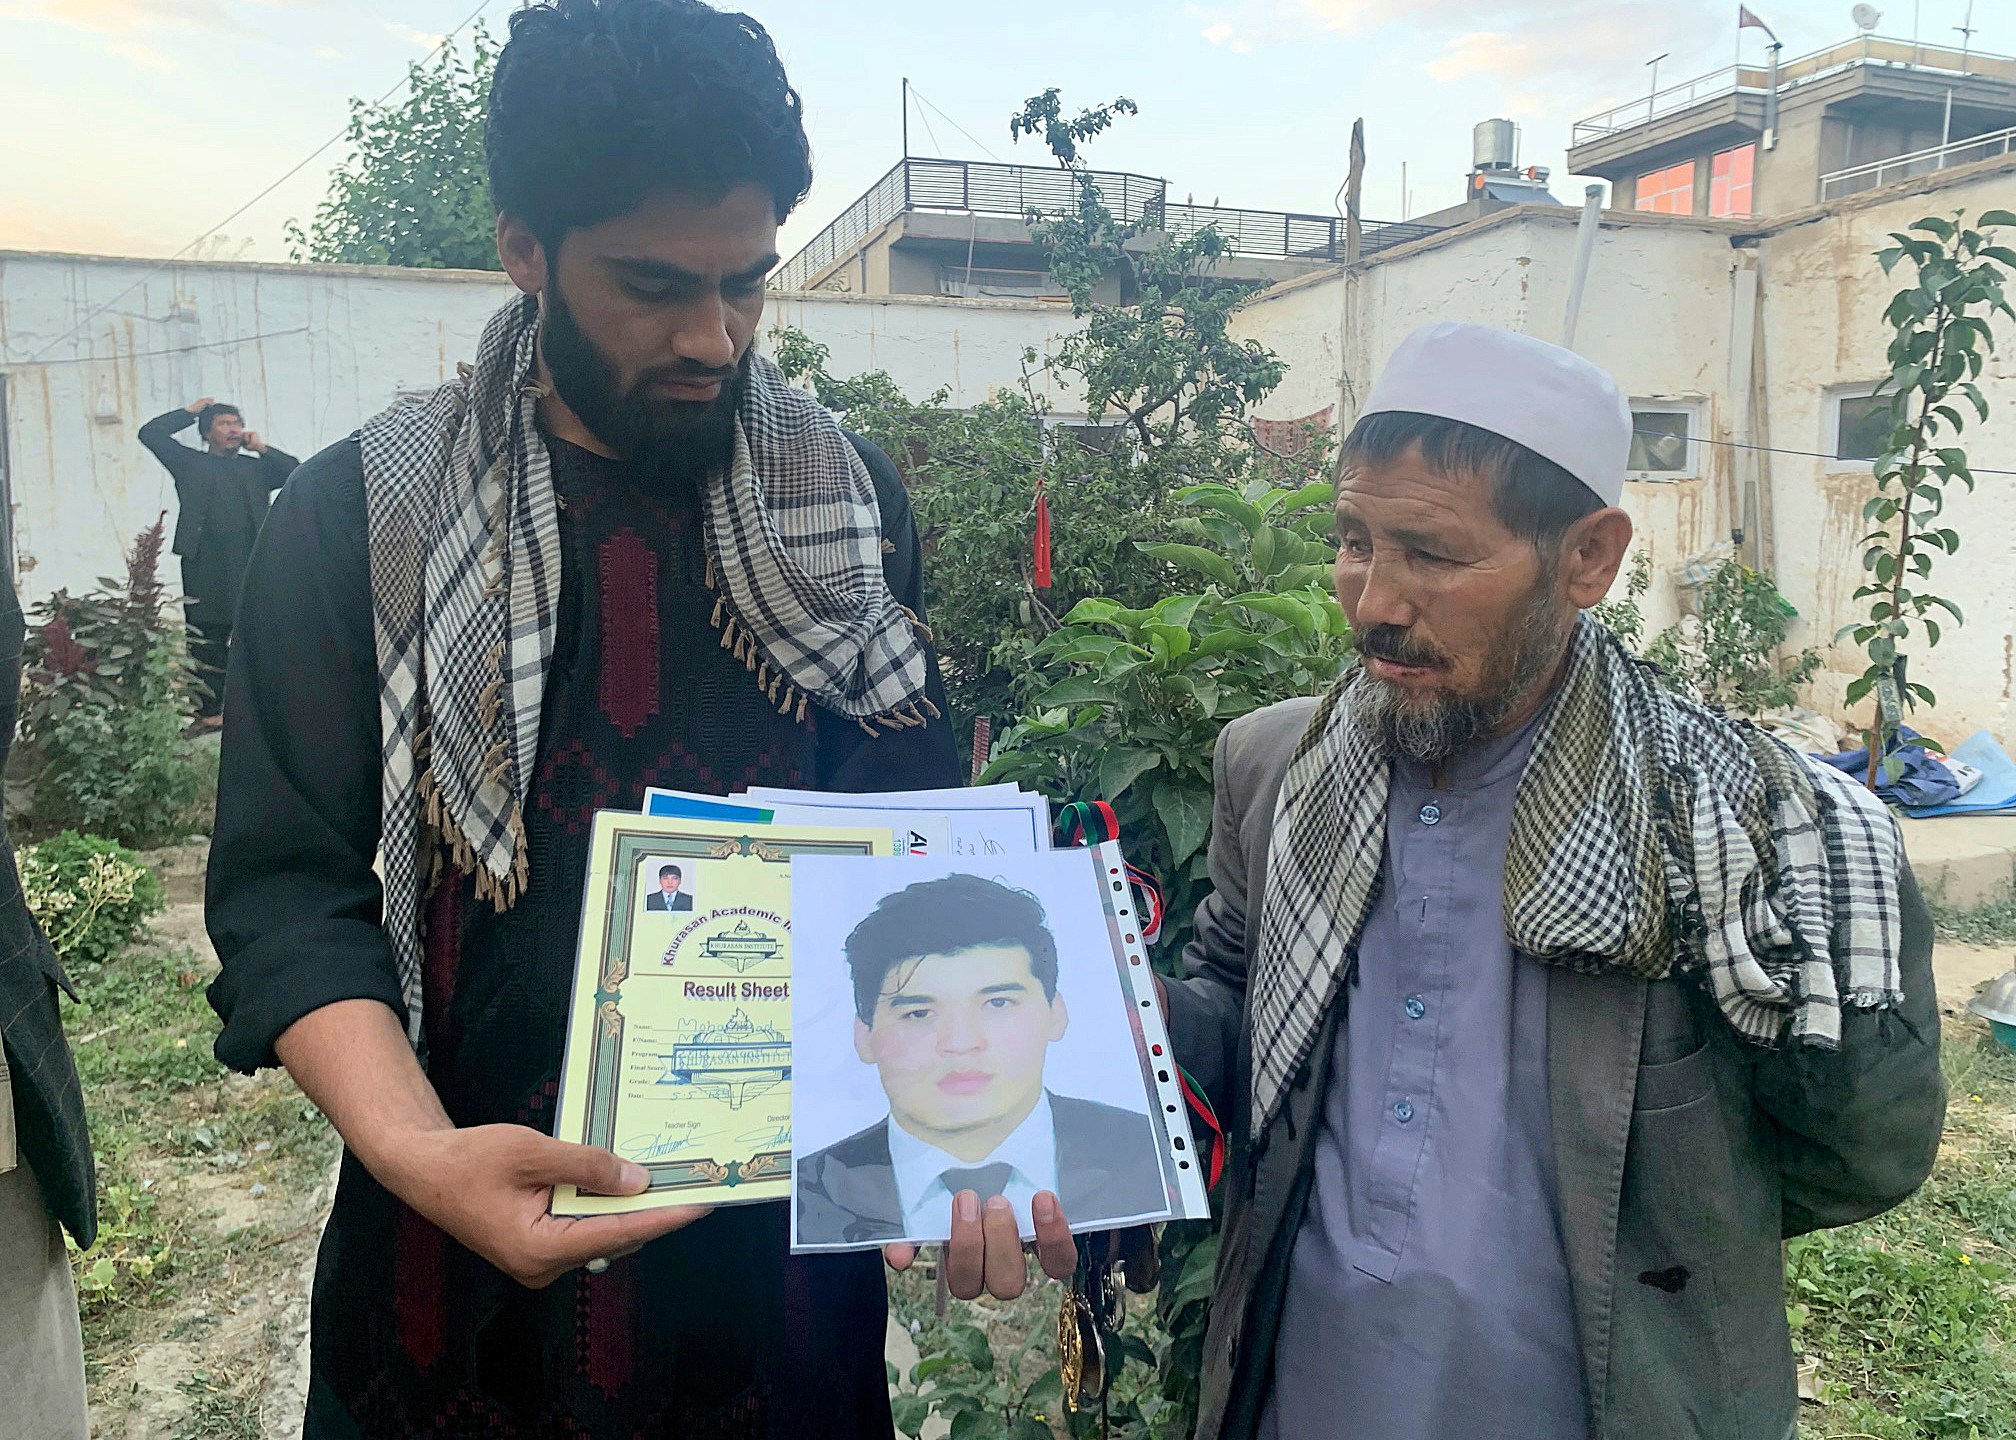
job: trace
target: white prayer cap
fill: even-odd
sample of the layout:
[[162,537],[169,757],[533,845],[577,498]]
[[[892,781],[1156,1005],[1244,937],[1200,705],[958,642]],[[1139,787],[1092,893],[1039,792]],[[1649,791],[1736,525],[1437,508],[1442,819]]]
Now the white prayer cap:
[[1560,466],[1611,507],[1620,502],[1633,432],[1628,402],[1610,375],[1574,352],[1521,334],[1477,324],[1444,322],[1417,330],[1400,343],[1376,381],[1361,416],[1384,412],[1416,412],[1462,422],[1510,439]]

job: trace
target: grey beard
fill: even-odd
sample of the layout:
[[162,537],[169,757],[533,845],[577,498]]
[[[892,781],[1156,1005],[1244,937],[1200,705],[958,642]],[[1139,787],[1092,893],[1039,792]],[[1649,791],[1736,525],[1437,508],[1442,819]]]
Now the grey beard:
[[1552,574],[1543,574],[1520,622],[1493,660],[1492,669],[1503,677],[1482,697],[1462,697],[1431,694],[1416,696],[1365,671],[1354,688],[1351,703],[1352,722],[1366,730],[1386,750],[1425,763],[1439,762],[1497,731],[1536,685],[1558,661],[1572,625],[1552,599]]

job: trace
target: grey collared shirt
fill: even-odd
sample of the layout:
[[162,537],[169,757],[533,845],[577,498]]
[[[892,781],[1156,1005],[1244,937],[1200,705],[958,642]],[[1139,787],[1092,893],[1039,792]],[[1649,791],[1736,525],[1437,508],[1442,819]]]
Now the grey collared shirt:
[[1535,724],[1454,756],[1438,778],[1416,763],[1395,761],[1388,806],[1383,885],[1365,930],[1324,1104],[1311,1197],[1293,1250],[1264,1435],[1269,1440],[1359,1435],[1387,1440],[1581,1440],[1588,1434],[1584,1390],[1554,1175],[1546,1064],[1546,973],[1534,960],[1513,953],[1502,926],[1503,869],[1515,797]]

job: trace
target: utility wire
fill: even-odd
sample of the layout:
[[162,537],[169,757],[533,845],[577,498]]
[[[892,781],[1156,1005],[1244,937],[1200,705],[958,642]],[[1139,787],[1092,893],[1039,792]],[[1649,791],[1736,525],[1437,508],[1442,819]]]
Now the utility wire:
[[312,327],[303,325],[279,331],[260,333],[193,345],[127,352],[118,350],[109,355],[79,355],[44,361],[27,361],[23,365],[55,366],[109,362],[227,348],[273,338],[278,338],[305,333]]
[[930,124],[929,116],[920,113],[919,117],[931,139],[934,150],[938,151],[942,158],[944,150],[941,142],[936,139],[935,131]]
[[945,119],[955,130],[970,141],[997,163],[1004,163],[999,156],[957,122],[953,117],[921,93],[913,82],[909,91],[925,105]]
[[[90,312],[67,331],[44,346],[24,363],[35,364],[57,346],[69,340],[90,323],[181,259],[191,250],[257,205],[348,134],[348,122],[274,181],[221,220],[149,270],[119,294]],[[424,65],[440,54],[461,32],[478,19],[495,0],[483,0],[468,16],[445,35],[418,64]],[[411,81],[410,66],[397,82],[371,103],[381,107]]]
[[[1769,453],[1821,459],[1838,462],[1845,461],[1847,457],[1816,452],[1689,436],[1686,440],[1688,444],[1711,445]],[[1977,475],[2016,475],[2016,470],[1981,467],[1970,467],[1970,473]],[[1651,438],[1675,439],[1670,433],[1650,430],[1634,430],[1634,434]]]

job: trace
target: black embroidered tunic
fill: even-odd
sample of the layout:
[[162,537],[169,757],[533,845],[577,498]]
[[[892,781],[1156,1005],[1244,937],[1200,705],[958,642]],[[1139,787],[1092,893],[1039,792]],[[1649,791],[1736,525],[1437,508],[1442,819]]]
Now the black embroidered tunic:
[[[409,1437],[859,1437],[891,1434],[882,1352],[886,1298],[878,1255],[789,1257],[783,1204],[726,1207],[593,1276],[579,1271],[538,1292],[524,1289],[398,1202],[347,1154],[315,1282],[307,1440],[405,1440]],[[720,793],[754,782],[853,791],[957,784],[956,750],[945,722],[871,738],[852,722],[810,706],[803,720],[777,713],[710,624],[697,492],[683,476],[646,476],[562,442],[551,443],[561,511],[563,586],[527,819],[530,883],[513,908],[499,915],[452,871],[427,903],[423,999],[431,1080],[458,1125],[513,1122],[551,1131],[592,817],[598,808],[636,808],[647,785]],[[300,1015],[343,998],[374,997],[403,1012],[371,867],[379,825],[379,730],[361,470],[353,440],[304,464],[275,507],[250,570],[232,661],[207,919],[225,966],[211,994],[224,1023],[218,1058],[242,1070],[273,1063],[273,1040]],[[875,479],[885,538],[885,570],[897,599],[921,613],[917,537],[900,480],[879,450],[857,441]],[[944,704],[933,661],[931,698]]]

